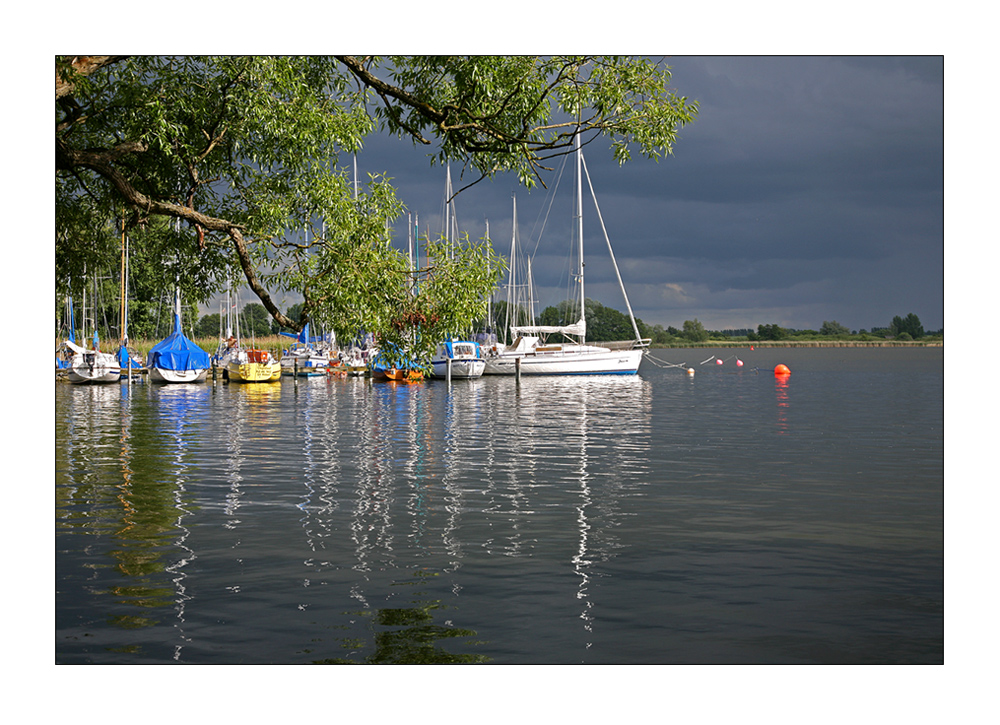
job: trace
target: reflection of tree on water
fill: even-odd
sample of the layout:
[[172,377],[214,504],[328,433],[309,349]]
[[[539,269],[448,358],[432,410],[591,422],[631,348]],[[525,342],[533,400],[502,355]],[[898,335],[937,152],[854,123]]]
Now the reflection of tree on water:
[[[440,624],[435,623],[435,614],[444,609],[440,601],[423,598],[424,591],[416,591],[408,607],[384,608],[347,613],[363,619],[372,637],[372,652],[364,656],[365,642],[357,639],[342,639],[342,647],[352,650],[347,656],[317,660],[314,664],[407,664],[484,663],[490,660],[484,655],[452,652],[438,645],[439,641],[475,637],[476,632],[451,626],[450,621]],[[396,586],[421,586],[425,578],[438,575],[425,572],[415,572],[416,582],[397,582]],[[473,640],[467,640],[459,644],[474,646],[479,643]]]
[[[152,402],[149,387],[120,385],[73,389],[66,391],[66,410],[57,423],[57,511],[60,517],[59,532],[86,536],[92,542],[78,548],[110,557],[114,565],[103,566],[88,553],[84,566],[92,569],[94,585],[87,588],[91,595],[110,594],[115,598],[105,622],[124,631],[158,626],[154,611],[175,605],[179,622],[183,622],[183,609],[186,598],[180,567],[193,555],[184,543],[187,533],[180,522],[188,512],[184,506],[183,482],[185,477],[186,403],[175,398],[184,391],[174,391],[174,398]],[[107,648],[119,652],[140,653],[138,643]],[[155,420],[157,408],[169,417],[168,424]],[[103,588],[97,583],[109,579]]]

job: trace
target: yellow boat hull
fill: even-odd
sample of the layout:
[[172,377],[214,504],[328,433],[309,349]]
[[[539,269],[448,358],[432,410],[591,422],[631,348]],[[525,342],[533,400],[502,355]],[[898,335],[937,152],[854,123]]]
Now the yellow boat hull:
[[232,363],[227,367],[228,377],[231,382],[268,382],[280,380],[281,376],[281,367],[279,363],[251,363],[240,364]]

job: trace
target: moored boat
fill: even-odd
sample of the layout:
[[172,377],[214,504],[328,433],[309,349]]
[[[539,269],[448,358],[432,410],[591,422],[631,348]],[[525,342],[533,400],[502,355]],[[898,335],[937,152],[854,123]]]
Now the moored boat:
[[413,382],[421,382],[424,378],[424,374],[420,369],[373,366],[371,371],[372,379],[377,381],[400,382],[410,383]]
[[405,355],[388,356],[383,349],[368,362],[369,369],[372,379],[376,381],[408,382],[418,382],[424,379],[425,375],[421,367],[411,360],[405,359]]
[[281,334],[287,336],[294,336],[297,341],[294,345],[284,351],[279,362],[283,375],[289,375],[303,377],[310,377],[326,375],[329,371],[331,364],[339,361],[322,338],[312,339],[308,336],[309,328],[308,322],[298,336],[283,332]]
[[479,344],[473,341],[463,340],[450,340],[440,344],[432,361],[432,377],[440,379],[448,378],[450,365],[450,376],[454,379],[466,379],[482,377],[487,363],[483,358]]
[[[576,142],[576,207],[578,255],[577,271],[579,320],[563,326],[511,325],[510,329],[515,339],[509,347],[498,343],[487,350],[484,375],[571,375],[636,374],[648,343],[641,338],[612,251],[611,260],[619,281],[635,334],[635,340],[603,345],[586,344],[583,237],[582,180],[586,170],[578,136]],[[569,342],[548,343],[544,336],[561,333]],[[513,274],[516,245],[512,239],[511,266]],[[514,227],[516,240],[516,205]]]
[[267,382],[280,380],[282,369],[280,364],[274,360],[269,351],[257,348],[238,349],[230,359],[225,369],[229,382]]
[[208,353],[184,335],[181,328],[180,299],[178,289],[175,299],[174,329],[170,335],[151,349],[147,355],[146,362],[150,381],[169,383],[192,383],[205,381],[211,365],[211,359]]
[[94,349],[83,348],[68,340],[63,342],[63,346],[69,353],[68,358],[67,376],[70,382],[75,384],[104,383],[118,382],[121,377],[121,370],[115,354],[100,352],[95,335],[95,345]]
[[644,353],[643,349],[626,349],[618,350],[601,346],[573,343],[544,344],[537,336],[524,335],[518,337],[512,345],[501,350],[487,350],[484,375],[579,375],[602,374],[635,374]]

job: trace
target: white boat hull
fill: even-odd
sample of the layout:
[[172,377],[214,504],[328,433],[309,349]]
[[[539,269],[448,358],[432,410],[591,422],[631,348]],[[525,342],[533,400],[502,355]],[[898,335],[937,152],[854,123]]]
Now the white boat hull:
[[[486,365],[485,360],[472,358],[473,359],[451,359],[451,377],[454,379],[469,379],[481,377],[484,373]],[[440,379],[447,379],[447,360],[435,360],[432,362],[433,368],[432,377]]]
[[87,353],[74,356],[68,372],[68,378],[71,383],[78,384],[118,382],[121,378],[121,369],[114,355],[103,353]]
[[535,352],[502,354],[496,357],[487,358],[484,375],[514,375],[518,373],[516,360],[520,360],[520,374],[524,376],[535,375],[567,375],[636,374],[644,352],[642,349],[626,350],[612,350],[601,348],[586,347],[580,351],[562,350],[547,352]]
[[327,374],[330,361],[329,357],[323,357],[313,356],[306,358],[283,358],[280,362],[282,374],[286,375],[304,377],[322,376]]
[[182,370],[172,370],[153,367],[149,369],[149,379],[153,382],[176,383],[193,383],[206,381],[208,369]]

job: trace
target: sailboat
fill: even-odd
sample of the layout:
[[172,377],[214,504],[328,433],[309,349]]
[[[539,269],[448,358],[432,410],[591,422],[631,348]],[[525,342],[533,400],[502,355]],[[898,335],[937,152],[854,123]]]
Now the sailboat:
[[274,359],[269,351],[254,347],[239,349],[235,357],[230,360],[226,368],[227,376],[230,382],[243,382],[247,383],[260,382],[270,382],[280,380],[282,369],[280,364]]
[[[563,326],[511,325],[510,329],[515,338],[509,346],[498,344],[487,350],[485,371],[486,375],[555,375],[636,374],[648,341],[641,339],[612,251],[611,257],[629,312],[636,340],[608,346],[587,345],[586,340],[583,245],[582,179],[586,169],[579,138],[577,135],[575,154],[577,169],[576,203],[577,231],[579,248],[578,289],[580,317],[577,322]],[[549,343],[543,338],[551,334],[560,334],[578,341]]]
[[[435,353],[431,360],[431,377],[441,379],[453,378],[466,379],[482,377],[485,365],[479,344],[475,341],[450,338],[437,345]],[[458,225],[449,163],[446,173],[444,216],[444,239],[451,244],[455,243],[458,237]]]
[[[67,376],[70,382],[76,384],[103,383],[119,382],[121,374],[121,370],[115,355],[100,351],[100,346],[95,315],[93,337],[93,350],[76,344],[72,318],[70,318],[70,332],[69,339],[63,342],[62,347],[67,364]],[[83,305],[84,329],[86,318],[86,296],[84,291]],[[96,299],[96,280],[95,282],[95,301]],[[85,340],[85,333],[81,336]]]
[[[75,353],[64,344],[60,344],[57,348],[56,355],[56,368],[57,372],[65,372],[70,368],[72,357]],[[71,296],[66,296],[66,318],[68,321],[68,341],[75,345],[76,341],[74,327],[74,311]]]
[[128,255],[127,238],[123,221],[122,231],[120,290],[120,313],[119,317],[121,328],[121,340],[116,356],[123,377],[127,379],[131,375],[141,373],[144,369],[144,364],[136,355],[135,351],[128,348]]
[[179,287],[175,292],[175,308],[173,333],[149,350],[146,360],[150,381],[169,383],[191,383],[204,381],[211,366],[210,355],[183,334],[181,326],[181,309]]
[[228,376],[226,371],[231,360],[235,358],[238,352],[237,339],[233,335],[232,311],[234,307],[231,292],[231,281],[227,280],[226,307],[224,316],[220,314],[220,327],[223,318],[226,322],[224,335],[220,333],[220,340],[216,352],[211,359],[215,366],[223,371],[224,379]]
[[101,352],[99,348],[99,342],[96,330],[94,336],[94,349],[88,349],[76,345],[68,340],[63,343],[66,347],[74,353],[69,361],[68,378],[71,383],[106,383],[119,382],[121,375],[121,369],[114,354]]
[[298,341],[284,352],[279,362],[282,370],[282,374],[303,377],[313,377],[327,374],[331,364],[339,365],[339,360],[332,353],[331,346],[321,337],[309,337],[309,324],[305,323],[302,332],[297,335],[285,332],[279,334],[286,336],[293,337]]
[[252,346],[244,349],[239,340],[239,318],[237,314],[237,338],[232,337],[231,329],[227,329],[229,336],[227,340],[221,344],[217,357],[223,366],[223,376],[231,382],[253,383],[258,382],[271,382],[280,380],[282,369],[280,364],[274,359],[269,351]]

